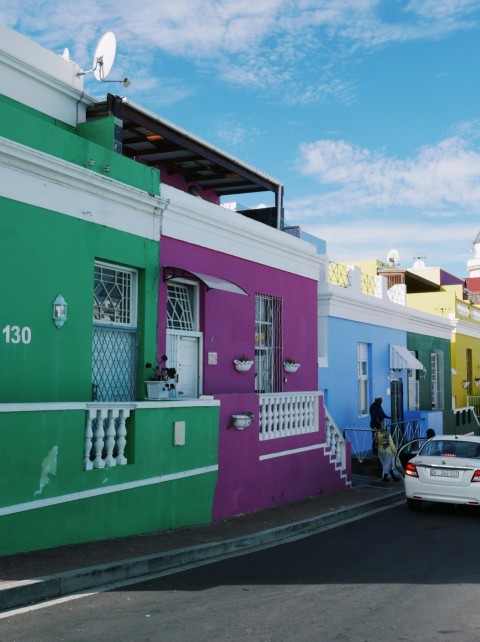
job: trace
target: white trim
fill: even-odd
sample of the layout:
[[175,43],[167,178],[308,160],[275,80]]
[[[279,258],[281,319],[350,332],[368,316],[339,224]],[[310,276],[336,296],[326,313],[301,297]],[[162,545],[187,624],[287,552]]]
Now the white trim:
[[449,320],[451,328],[452,334],[459,334],[467,337],[479,339],[480,337],[480,326],[476,323],[469,320],[461,319],[457,318],[453,318]]
[[0,403],[0,413],[15,412],[50,412],[72,410],[77,410],[84,411],[90,408],[99,408],[104,407],[113,408],[117,406],[124,408],[134,409],[140,411],[145,409],[160,408],[206,407],[213,407],[220,406],[220,401],[212,398],[204,398],[204,399],[161,401],[140,401],[132,403],[118,402],[62,402],[18,403]]
[[214,465],[166,475],[157,476],[152,478],[119,484],[112,486],[88,490],[47,499],[28,502],[0,508],[0,517],[4,516],[57,505],[71,502],[139,488],[186,478],[205,474],[218,471],[218,466]]
[[[379,299],[370,295],[355,293],[349,288],[345,288],[329,285],[327,291],[323,283],[318,296],[318,310],[319,318],[328,317],[334,317],[354,321],[360,324],[365,324],[426,335],[437,338],[451,340],[451,321],[445,318]],[[480,326],[477,326],[479,331],[480,337]]]
[[259,455],[259,461],[262,461],[280,457],[288,456],[300,453],[307,452],[315,450],[324,449],[326,444],[317,444],[310,446],[304,447],[271,453],[264,455]]
[[83,84],[83,76],[77,76],[78,65],[45,48],[28,38],[0,23],[0,75],[2,79],[2,94],[16,101],[73,126],[85,119],[86,106],[94,102],[93,98],[85,94]]
[[[107,328],[137,330],[138,314],[138,270],[122,264],[109,263],[101,260],[94,260],[94,271],[96,277],[96,267],[104,268],[118,272],[126,273],[131,275],[129,303],[130,309],[130,316],[128,322],[111,321],[107,321],[103,319],[97,319],[93,318],[93,324],[99,326],[104,329]],[[94,304],[92,312],[96,309]],[[95,289],[95,280],[94,282],[94,291]]]
[[244,259],[318,281],[325,261],[324,255],[318,255],[314,245],[271,227],[248,218],[236,212],[232,212],[223,207],[195,197],[170,186],[161,184],[161,195],[170,204],[163,214],[162,235]]
[[99,174],[93,171],[2,137],[0,137],[0,196],[16,201],[108,227],[153,240],[159,241],[161,228],[159,215],[168,204],[159,197],[151,195],[139,189]]

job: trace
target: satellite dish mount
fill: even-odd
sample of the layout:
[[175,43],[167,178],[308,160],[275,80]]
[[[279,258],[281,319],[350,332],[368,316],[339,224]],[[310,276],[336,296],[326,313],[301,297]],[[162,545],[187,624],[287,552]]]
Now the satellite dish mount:
[[116,47],[116,39],[114,33],[110,31],[104,34],[100,39],[95,50],[92,69],[87,71],[77,72],[77,76],[81,76],[93,73],[95,78],[99,81],[104,82],[119,82],[127,87],[132,83],[127,77],[122,80],[106,80],[107,77],[111,70],[115,59]]
[[399,252],[395,249],[391,249],[387,254],[387,261],[389,266],[398,266],[399,264]]

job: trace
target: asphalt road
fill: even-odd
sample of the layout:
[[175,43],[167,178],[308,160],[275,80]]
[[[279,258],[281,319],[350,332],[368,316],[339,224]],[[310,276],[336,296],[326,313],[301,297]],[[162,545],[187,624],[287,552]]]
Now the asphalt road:
[[480,525],[480,510],[430,505],[418,513],[411,513],[402,505],[291,543],[73,600],[64,601],[28,611],[23,609],[0,619],[0,642],[110,641],[211,642],[334,642],[450,641],[475,642],[480,641],[480,564],[478,552]]

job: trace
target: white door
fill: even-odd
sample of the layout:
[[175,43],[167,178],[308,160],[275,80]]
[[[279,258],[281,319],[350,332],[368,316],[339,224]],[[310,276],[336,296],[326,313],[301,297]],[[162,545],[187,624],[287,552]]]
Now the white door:
[[178,381],[177,388],[177,394],[181,397],[195,398],[198,397],[198,370],[199,348],[199,341],[198,337],[178,336],[177,365]]
[[199,370],[201,343],[201,333],[186,333],[167,330],[167,349],[168,363],[169,367],[174,367],[177,371],[176,396],[183,398],[198,398],[200,386],[199,375]]

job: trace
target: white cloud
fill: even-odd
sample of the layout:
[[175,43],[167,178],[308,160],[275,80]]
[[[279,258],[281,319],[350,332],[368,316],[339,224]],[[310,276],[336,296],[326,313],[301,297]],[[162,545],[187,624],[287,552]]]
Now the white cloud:
[[412,158],[400,159],[389,156],[383,151],[361,148],[346,141],[322,140],[303,144],[300,149],[299,169],[304,174],[315,178],[319,184],[319,192],[286,202],[286,218],[289,224],[300,224],[305,230],[327,240],[327,252],[333,260],[384,258],[391,247],[399,249],[407,267],[411,265],[414,257],[427,256],[427,265],[440,265],[460,276],[464,276],[471,245],[480,228],[480,153],[461,137],[450,137],[435,145],[422,147]]
[[351,61],[352,51],[366,51],[395,42],[442,37],[457,30],[471,28],[478,13],[477,0],[412,0],[403,6],[384,0],[252,0],[128,0],[85,0],[77,12],[68,5],[51,0],[12,0],[0,10],[0,21],[31,36],[45,46],[61,52],[65,46],[69,47],[75,61],[85,68],[89,67],[94,46],[103,31],[112,29],[117,35],[120,49],[128,60],[128,67],[138,74],[162,55],[178,57],[198,65],[227,82],[269,95],[273,90],[282,88],[275,96],[290,104],[320,102],[332,96],[344,102],[352,101],[352,85],[341,77],[342,69],[335,66],[339,62]]
[[254,139],[258,136],[259,132],[258,128],[254,126],[248,126],[231,116],[232,117],[226,117],[218,121],[215,126],[215,133],[216,137],[228,144],[229,147],[239,147],[246,141]]
[[480,230],[480,223],[465,222],[457,218],[452,220],[447,224],[433,226],[431,221],[425,221],[406,215],[399,214],[388,216],[384,215],[376,216],[373,212],[370,217],[354,218],[339,225],[335,220],[318,222],[310,221],[300,227],[306,231],[326,241],[328,258],[333,262],[373,259],[386,260],[387,252],[394,247],[399,251],[401,267],[410,268],[417,257],[425,257],[426,266],[438,266],[460,277],[467,276],[467,261],[472,258],[471,249],[473,241]]
[[357,212],[374,207],[379,209],[401,207],[442,210],[451,207],[457,207],[472,214],[480,212],[480,153],[470,148],[469,143],[460,137],[451,137],[440,142],[436,145],[423,147],[415,157],[406,160],[389,157],[383,152],[361,148],[345,141],[322,140],[300,145],[299,169],[303,174],[314,177],[323,186],[330,186],[322,189],[320,194],[305,201],[305,212],[311,212],[313,208],[322,211],[323,216],[334,213]]

